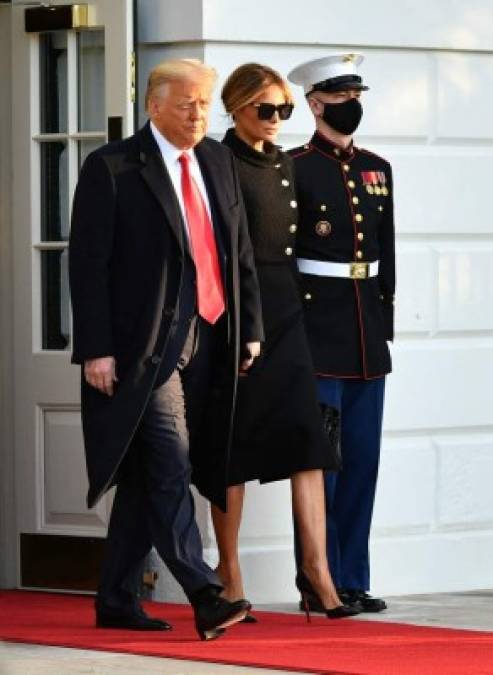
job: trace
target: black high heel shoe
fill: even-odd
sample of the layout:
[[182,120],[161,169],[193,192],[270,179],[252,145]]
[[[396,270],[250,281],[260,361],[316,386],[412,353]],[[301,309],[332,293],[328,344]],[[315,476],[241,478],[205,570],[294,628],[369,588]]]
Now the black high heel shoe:
[[[248,612],[245,616],[240,622],[240,623],[249,624],[253,624],[258,623],[258,619],[255,616]],[[244,598],[237,601],[250,605],[249,606],[251,609],[251,603],[247,600]],[[218,573],[218,568],[216,567],[214,571],[218,576],[218,577],[223,585],[224,586],[225,585],[223,581]]]
[[316,598],[322,607],[324,612],[329,619],[339,619],[354,616],[360,613],[359,609],[342,604],[332,609],[328,609],[324,607],[319,597],[308,578],[301,569],[297,573],[295,582],[297,587],[301,594],[303,606],[306,616],[307,622],[311,622],[310,613],[309,598]]
[[249,624],[253,624],[258,623],[258,619],[253,615],[249,613],[247,613],[245,617],[241,620],[241,623]]

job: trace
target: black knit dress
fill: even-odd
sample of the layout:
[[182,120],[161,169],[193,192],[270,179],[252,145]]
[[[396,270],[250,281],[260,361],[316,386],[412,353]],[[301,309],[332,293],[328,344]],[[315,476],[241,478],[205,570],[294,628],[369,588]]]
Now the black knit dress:
[[223,140],[236,156],[259,280],[266,340],[260,357],[248,375],[240,378],[238,391],[228,484],[232,485],[255,479],[265,482],[288,478],[297,471],[309,469],[336,469],[335,462],[329,441],[324,432],[322,418],[317,399],[313,367],[304,330],[294,248],[297,219],[297,208],[291,158],[272,145],[265,143],[265,152],[259,152],[244,142],[230,129]]

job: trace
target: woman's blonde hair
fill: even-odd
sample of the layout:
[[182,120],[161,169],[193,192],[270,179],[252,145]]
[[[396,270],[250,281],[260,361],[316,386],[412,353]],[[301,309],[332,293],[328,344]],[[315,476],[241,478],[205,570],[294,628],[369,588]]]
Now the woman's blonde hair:
[[294,103],[291,92],[287,83],[279,73],[270,67],[256,63],[246,63],[234,70],[227,79],[222,89],[221,96],[226,112],[232,115],[238,110],[252,102],[262,90],[271,85],[277,85],[282,91],[284,95],[286,103]]
[[162,62],[153,68],[149,74],[145,98],[145,108],[148,109],[150,99],[158,89],[167,84],[174,81],[187,80],[203,82],[210,85],[211,90],[216,80],[217,76],[216,70],[196,59],[176,59]]

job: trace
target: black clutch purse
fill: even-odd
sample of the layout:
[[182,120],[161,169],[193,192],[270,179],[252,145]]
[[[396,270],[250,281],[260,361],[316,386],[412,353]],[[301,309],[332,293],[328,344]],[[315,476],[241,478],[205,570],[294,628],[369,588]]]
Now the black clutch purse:
[[321,403],[320,406],[322,414],[324,432],[327,442],[330,462],[326,470],[333,471],[339,471],[342,467],[340,418],[340,412],[337,408]]

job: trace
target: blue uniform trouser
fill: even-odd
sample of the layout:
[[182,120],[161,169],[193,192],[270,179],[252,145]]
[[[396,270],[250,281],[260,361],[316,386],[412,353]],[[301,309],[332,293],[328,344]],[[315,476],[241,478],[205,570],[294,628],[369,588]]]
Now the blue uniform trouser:
[[[368,590],[370,573],[368,544],[379,463],[385,383],[385,376],[372,380],[333,378],[317,378],[319,402],[336,408],[340,411],[342,468],[338,473],[326,473],[325,480],[327,527],[327,552],[331,573],[336,587],[341,589]],[[300,565],[301,556],[298,543],[296,549],[297,560]]]

